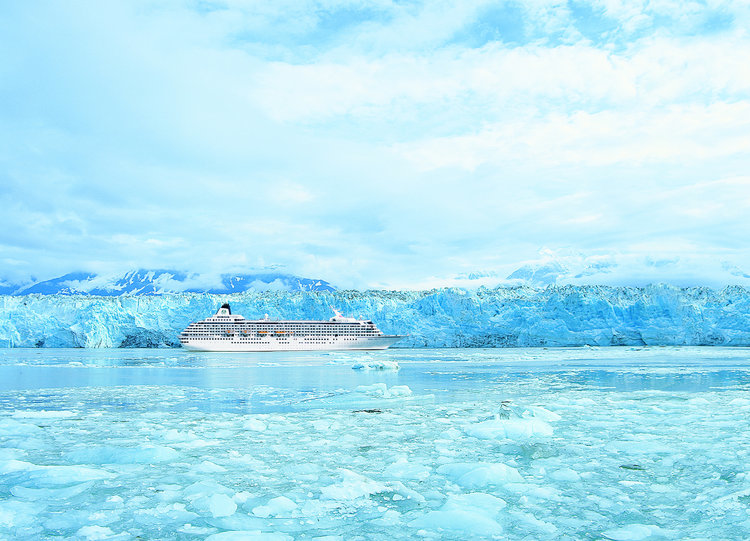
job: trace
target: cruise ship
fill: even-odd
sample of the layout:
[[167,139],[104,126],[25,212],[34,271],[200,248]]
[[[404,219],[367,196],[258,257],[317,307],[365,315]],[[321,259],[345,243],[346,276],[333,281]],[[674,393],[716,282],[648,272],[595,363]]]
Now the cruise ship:
[[380,350],[385,349],[404,337],[397,335],[384,335],[373,322],[344,317],[340,312],[334,309],[335,315],[327,321],[305,320],[271,320],[267,318],[260,320],[248,320],[239,315],[232,315],[229,304],[223,304],[216,314],[201,321],[191,323],[179,336],[183,348],[200,351],[233,351],[237,352],[293,350]]

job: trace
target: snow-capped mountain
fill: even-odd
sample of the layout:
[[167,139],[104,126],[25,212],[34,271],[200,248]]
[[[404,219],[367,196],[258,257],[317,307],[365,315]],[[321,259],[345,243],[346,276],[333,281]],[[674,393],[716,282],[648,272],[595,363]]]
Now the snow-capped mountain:
[[567,270],[562,264],[556,261],[549,261],[551,262],[540,264],[526,264],[516,270],[507,277],[507,280],[518,280],[534,286],[544,286],[556,283],[561,276],[564,276]]
[[18,284],[16,284],[0,279],[0,295],[10,295],[22,287]]
[[458,274],[444,285],[472,288],[482,285],[486,287],[507,286],[528,286],[542,288],[552,285],[595,285],[644,287],[650,284],[664,283],[684,287],[704,286],[719,288],[729,285],[750,286],[750,274],[741,266],[716,257],[692,255],[671,256],[665,255],[660,257],[618,254],[595,255],[575,254],[562,254],[543,252],[538,259],[522,262],[511,271],[487,270]]
[[105,296],[136,295],[156,295],[168,293],[202,293],[223,294],[240,292],[250,290],[319,291],[332,291],[336,288],[324,280],[297,277],[293,275],[275,272],[266,272],[246,274],[224,274],[217,276],[201,275],[166,269],[138,269],[122,275],[100,275],[84,272],[75,272],[56,278],[25,285],[17,285],[0,282],[0,294],[15,295],[41,294],[50,295],[78,295],[83,294]]

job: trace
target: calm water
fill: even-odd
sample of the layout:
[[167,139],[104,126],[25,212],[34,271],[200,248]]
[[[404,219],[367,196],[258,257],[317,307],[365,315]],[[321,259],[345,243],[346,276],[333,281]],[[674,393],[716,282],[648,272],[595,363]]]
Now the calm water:
[[584,348],[504,350],[399,350],[347,353],[199,354],[176,350],[7,350],[0,353],[0,538],[161,539],[407,539],[530,539],[741,539],[750,537],[750,350],[717,348]]

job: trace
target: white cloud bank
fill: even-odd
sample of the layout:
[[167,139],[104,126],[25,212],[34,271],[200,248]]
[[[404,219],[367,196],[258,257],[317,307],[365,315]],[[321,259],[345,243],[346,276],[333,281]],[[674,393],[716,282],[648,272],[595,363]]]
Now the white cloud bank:
[[110,271],[149,266],[207,272],[280,264],[294,274],[324,278],[342,287],[390,287],[436,285],[485,269],[503,278],[525,261],[537,261],[540,248],[583,257],[616,257],[637,280],[682,280],[682,269],[647,264],[668,257],[702,269],[693,279],[713,283],[747,279],[725,268],[750,268],[748,232],[750,144],[749,10],[743,2],[694,3],[593,1],[573,4],[542,0],[533,2],[399,3],[387,2],[184,3],[116,2],[87,6],[34,3],[6,6],[0,27],[0,277],[49,276],[79,269]]

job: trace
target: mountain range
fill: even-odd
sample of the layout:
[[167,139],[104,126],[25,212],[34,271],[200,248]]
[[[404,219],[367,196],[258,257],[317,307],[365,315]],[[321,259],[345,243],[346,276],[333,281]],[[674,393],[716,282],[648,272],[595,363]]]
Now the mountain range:
[[274,272],[267,272],[243,274],[224,274],[213,276],[186,273],[181,271],[166,269],[140,269],[127,272],[123,275],[103,275],[87,272],[74,272],[52,279],[24,284],[16,284],[0,281],[0,294],[14,295],[42,294],[115,296],[128,295],[158,295],[168,293],[199,293],[226,294],[242,292],[249,290],[263,291],[270,290],[293,291],[335,291],[336,287],[323,280],[300,277],[289,274]]
[[[611,254],[612,255],[554,254],[543,253],[539,259],[523,262],[511,272],[491,268],[462,273],[411,289],[429,289],[433,287],[456,287],[472,290],[482,286],[489,288],[526,286],[537,288],[568,285],[580,286],[591,285],[642,287],[652,284],[662,283],[685,287],[705,286],[719,289],[727,285],[750,286],[750,274],[734,263],[716,258],[689,256],[656,258]],[[175,293],[197,293],[228,294],[249,291],[336,291],[336,287],[322,279],[300,277],[272,267],[247,273],[202,274],[170,269],[140,269],[117,275],[86,272],[72,272],[59,277],[41,281],[33,280],[23,283],[0,279],[0,295],[44,294],[113,296],[134,295],[155,295]]]

